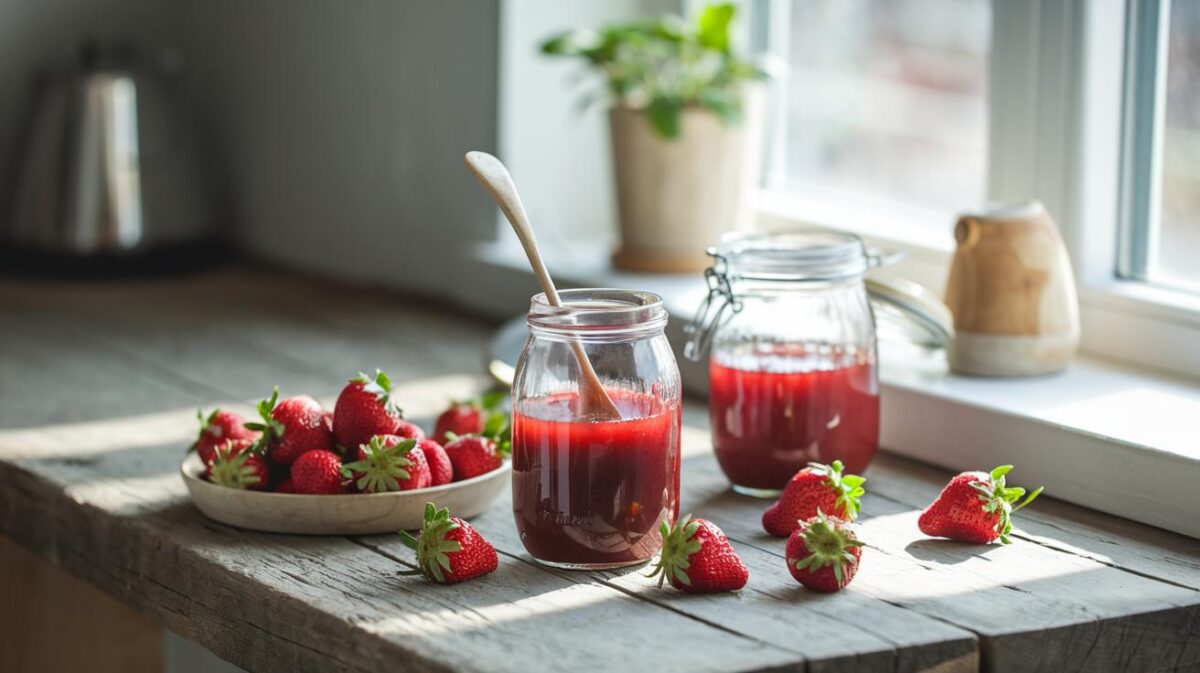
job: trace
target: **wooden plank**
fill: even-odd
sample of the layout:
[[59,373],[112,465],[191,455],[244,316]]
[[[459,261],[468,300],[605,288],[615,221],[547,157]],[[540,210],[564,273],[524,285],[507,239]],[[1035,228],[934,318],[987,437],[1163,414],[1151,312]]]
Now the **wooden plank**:
[[[712,597],[706,603],[686,602],[687,599],[667,593],[660,596],[636,571],[623,577],[597,577],[630,594],[717,625],[737,622],[739,632],[842,670],[924,670],[954,660],[968,663],[961,670],[975,670],[975,639],[968,633],[869,598],[836,600],[832,610],[827,605],[795,605],[795,585],[777,559],[753,549],[747,551],[756,574],[778,575],[787,582],[774,582],[773,591],[746,592],[740,599]],[[310,389],[317,369],[307,362],[320,362],[323,369],[363,367],[353,362],[359,349],[344,349],[322,327],[246,309],[265,300],[252,292],[225,293],[239,298],[238,303],[223,309],[243,311],[240,317],[253,318],[247,326],[240,319],[209,325],[192,311],[178,312],[177,305],[194,305],[200,300],[139,302],[136,312],[93,302],[78,302],[76,310],[104,311],[111,319],[95,337],[171,368],[189,379],[205,380],[211,386],[229,385],[224,377],[205,378],[211,358],[203,354],[218,351],[227,344],[255,340],[273,347],[263,352],[273,356],[275,348],[306,348],[308,357],[296,358],[300,366],[283,370],[276,357],[257,358],[249,364],[237,358],[237,367],[254,366],[257,380],[277,380],[294,389]],[[325,303],[306,295],[305,305],[317,304],[324,319],[332,324],[355,320],[358,314],[377,316],[374,323],[386,335],[419,324],[425,331],[446,320],[412,307],[397,314],[360,302],[350,306],[336,298]],[[397,397],[415,414],[430,416],[438,411],[448,397],[463,396],[467,389],[442,390],[428,384],[407,387]],[[499,524],[489,527],[486,517],[481,526],[492,542],[528,560],[507,514]],[[441,350],[451,351],[450,344],[457,344],[444,360],[451,365],[467,360],[462,353],[479,353],[482,339],[461,338],[442,343]],[[856,629],[850,628],[855,617],[868,609],[887,625],[872,630],[872,623]],[[400,363],[393,363],[393,374],[411,375],[408,356]],[[395,540],[388,543],[388,554],[407,555]],[[186,335],[187,349],[169,345],[181,335]],[[280,338],[263,335],[264,327]]]
[[[319,397],[333,397],[355,372],[382,367],[396,380],[453,374],[478,376],[487,333],[481,323],[452,319],[426,305],[389,302],[370,291],[348,292],[344,287],[332,292],[324,285],[307,281],[267,282],[262,276],[218,275],[210,285],[180,282],[176,292],[153,291],[152,286],[113,290],[101,288],[87,294],[63,293],[57,285],[17,294],[0,286],[0,302],[36,321],[39,328],[83,335],[138,361],[163,368],[210,393],[220,391],[223,396],[251,400],[269,394],[271,382],[281,383],[284,395],[304,392]],[[197,307],[212,306],[219,296],[219,319]]]
[[[117,419],[0,431],[0,475],[17,487],[4,495],[1,513],[4,530],[118,597],[160,618],[169,628],[195,639],[238,664],[254,670],[366,669],[406,661],[410,670],[510,670],[516,661],[529,670],[556,670],[560,664],[597,669],[617,668],[634,652],[647,666],[712,670],[803,668],[803,662],[794,654],[645,603],[582,575],[562,576],[505,556],[495,582],[441,588],[413,578],[395,579],[398,562],[345,539],[303,539],[245,533],[205,521],[189,506],[175,471],[183,443],[192,431],[189,406],[151,414],[119,409]],[[448,376],[449,386],[421,386],[436,406],[479,379]],[[710,643],[716,651],[670,651],[659,646],[674,639]],[[201,350],[179,359],[193,363],[204,360],[213,338],[196,338]],[[90,392],[63,390],[64,404],[82,404]],[[511,526],[511,516],[501,504],[494,526]],[[165,386],[186,385],[194,372],[186,372],[182,380],[159,381]],[[139,372],[138,378],[157,378],[152,368]],[[43,382],[31,394],[45,394],[50,386]]]
[[[1047,497],[1038,500],[1037,505],[1024,510],[1015,518],[1016,535],[1024,539],[1065,552],[1075,554],[1128,571],[1200,590],[1200,540],[1098,512]],[[944,482],[946,471],[897,457],[887,456],[873,466],[874,492],[905,504],[923,508],[933,501]],[[1019,479],[1019,468],[1010,475]]]
[[[974,636],[967,631],[854,592],[822,597],[805,591],[792,580],[780,558],[753,547],[739,546],[738,552],[751,571],[749,587],[736,594],[698,596],[657,588],[654,581],[645,577],[646,567],[591,573],[594,578],[629,595],[743,635],[758,642],[796,653],[808,662],[808,671],[977,671],[977,650]],[[533,565],[533,559],[524,551],[511,519],[507,505],[495,509],[477,523],[482,533],[504,552]],[[362,543],[399,558],[409,558],[412,554],[395,539],[362,538]],[[580,572],[556,571],[565,577],[578,577]],[[689,468],[685,467],[684,480],[688,478]]]
[[[985,670],[1171,670],[1176,663],[1200,667],[1200,592],[1156,580],[1021,539],[1010,545],[975,546],[924,538],[915,526],[919,509],[874,494],[873,485],[887,480],[873,476],[874,466],[867,473],[869,495],[864,501],[861,535],[868,545],[860,572],[852,587],[870,596],[970,630],[978,635]],[[696,513],[716,521],[732,539],[782,557],[783,541],[764,534],[758,520],[765,503],[733,494],[713,459],[702,468],[689,471],[688,490],[702,506]],[[708,433],[689,428],[684,441],[708,442]],[[902,469],[900,462],[883,455],[878,461],[894,471]]]
[[[611,656],[610,643],[620,643],[622,651],[637,652],[647,666],[724,670],[800,665],[795,655],[643,603],[582,576],[562,577],[506,555],[492,580],[455,587],[434,586],[418,578],[395,576],[403,567],[394,560],[343,538],[303,538],[243,532],[204,520],[189,504],[177,476],[178,444],[146,445],[146,437],[130,428],[129,442],[145,449],[106,450],[98,460],[71,460],[71,449],[63,448],[48,456],[26,449],[19,458],[6,444],[0,444],[0,479],[13,486],[3,495],[0,524],[5,532],[127,603],[160,619],[170,629],[197,641],[236,664],[255,671],[370,669],[406,662],[408,670],[510,670],[517,661],[527,670],[558,670],[559,663],[597,668],[595,657]],[[711,643],[715,651],[673,651],[656,646],[673,638]],[[481,528],[511,526],[509,512],[501,507],[483,518]]]
[[0,665],[7,673],[75,673],[79,671],[98,673],[157,673],[163,670],[163,629],[151,619],[113,600],[93,587],[19,547],[4,536],[0,536],[0,603],[7,607],[0,615]]
[[[446,667],[504,670],[507,660],[480,664],[462,657],[503,654],[559,662],[546,648],[575,648],[566,662],[593,669],[601,652],[585,636],[595,621],[626,654],[625,633],[608,622],[635,628],[649,649],[676,642],[706,643],[683,654],[689,666],[705,670],[775,667],[840,670],[986,670],[1165,670],[1198,666],[1196,548],[1157,531],[1089,512],[1065,510],[1051,500],[1029,511],[1017,545],[982,549],[919,539],[914,517],[947,476],[883,456],[871,470],[864,534],[870,545],[862,573],[848,591],[831,597],[816,597],[792,585],[781,560],[783,543],[758,531],[758,517],[766,503],[732,495],[709,454],[706,432],[686,431],[685,507],[725,527],[752,570],[751,586],[736,596],[697,597],[658,591],[636,573],[562,573],[531,565],[501,504],[478,522],[502,552],[502,571],[520,580],[448,588],[402,582],[391,576],[412,558],[392,538],[300,539],[240,532],[202,520],[185,502],[174,470],[197,404],[249,400],[263,394],[261,382],[280,382],[288,393],[312,392],[330,401],[348,372],[382,365],[407,384],[399,395],[413,416],[429,418],[451,397],[476,389],[482,326],[372,293],[253,273],[234,272],[151,285],[67,290],[60,286],[0,286],[0,309],[21,313],[25,324],[0,341],[0,468],[18,487],[0,495],[0,525],[107,590],[158,615],[164,622],[253,670],[394,666],[399,655],[416,670]],[[92,390],[25,381],[65,365],[84,370],[87,385],[108,394],[95,402]],[[13,381],[53,403],[50,410],[31,403],[8,412]],[[423,632],[422,627],[452,631],[461,626],[469,635],[452,637],[453,648]],[[704,424],[704,408],[688,405],[688,424]],[[647,662],[671,669],[678,660],[664,656]],[[573,639],[554,636],[562,620]],[[136,383],[149,392],[118,393]],[[59,530],[87,532],[63,540]],[[381,591],[379,573],[391,579]]]

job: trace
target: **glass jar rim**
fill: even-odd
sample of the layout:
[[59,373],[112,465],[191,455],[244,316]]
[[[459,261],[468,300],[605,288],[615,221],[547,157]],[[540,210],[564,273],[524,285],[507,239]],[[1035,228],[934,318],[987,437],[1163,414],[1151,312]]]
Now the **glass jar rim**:
[[719,244],[709,249],[709,254],[725,265],[730,280],[830,281],[861,276],[872,264],[871,254],[860,237],[850,233],[819,229],[808,229],[783,232],[733,233],[723,236]]
[[667,312],[660,295],[646,291],[611,288],[581,288],[558,291],[562,306],[551,306],[545,292],[532,296],[527,321],[530,328],[595,335],[615,335],[636,333],[644,331],[661,331],[667,321]]

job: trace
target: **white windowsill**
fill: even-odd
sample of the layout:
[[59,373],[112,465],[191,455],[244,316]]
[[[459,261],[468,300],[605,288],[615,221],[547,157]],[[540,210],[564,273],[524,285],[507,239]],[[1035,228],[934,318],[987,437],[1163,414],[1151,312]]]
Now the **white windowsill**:
[[[1053,497],[1200,538],[1200,488],[1200,436],[1192,428],[1192,420],[1200,417],[1200,389],[1193,384],[1080,356],[1063,374],[1026,379],[984,379],[949,374],[942,353],[925,353],[882,344],[880,372],[883,414],[881,444],[886,450],[956,470],[987,469],[1002,463],[1015,463],[1014,482],[1026,485],[1044,484]],[[599,245],[576,245],[569,248],[542,250],[560,286],[608,286],[644,289],[664,295],[673,320],[669,332],[677,353],[681,351],[682,328],[706,291],[700,275],[631,274],[613,270]],[[479,309],[508,311],[526,301],[534,284],[522,251],[510,236],[502,236],[499,242],[480,245],[475,256],[494,281],[465,300]],[[703,394],[707,386],[705,367],[680,360],[686,389]]]

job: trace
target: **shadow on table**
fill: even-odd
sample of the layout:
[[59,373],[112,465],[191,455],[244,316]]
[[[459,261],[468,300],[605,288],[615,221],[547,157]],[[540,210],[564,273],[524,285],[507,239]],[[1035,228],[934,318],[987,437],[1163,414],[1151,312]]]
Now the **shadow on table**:
[[958,564],[973,558],[984,557],[993,546],[963,543],[951,540],[926,538],[915,540],[905,546],[905,551],[915,558],[924,561],[946,565]]

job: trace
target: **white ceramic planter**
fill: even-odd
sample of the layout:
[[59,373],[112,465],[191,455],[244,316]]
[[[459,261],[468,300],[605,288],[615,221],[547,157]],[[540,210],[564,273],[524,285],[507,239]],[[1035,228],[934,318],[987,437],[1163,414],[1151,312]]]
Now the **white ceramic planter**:
[[642,110],[630,107],[612,107],[609,113],[613,159],[622,243],[612,258],[617,267],[631,270],[655,272],[696,272],[710,265],[704,250],[724,233],[749,227],[752,215],[751,200],[759,181],[763,137],[764,87],[752,84],[744,92],[741,122],[727,128],[714,113],[699,107],[689,107],[682,112],[680,136],[669,141],[657,135]]

